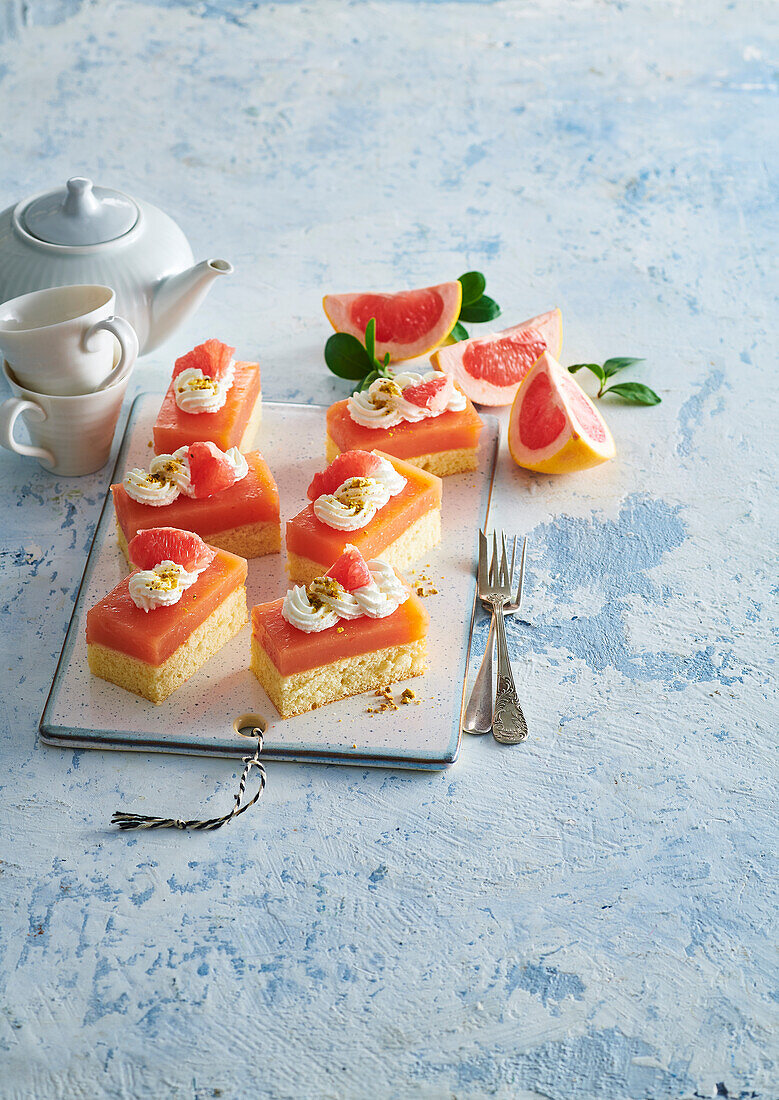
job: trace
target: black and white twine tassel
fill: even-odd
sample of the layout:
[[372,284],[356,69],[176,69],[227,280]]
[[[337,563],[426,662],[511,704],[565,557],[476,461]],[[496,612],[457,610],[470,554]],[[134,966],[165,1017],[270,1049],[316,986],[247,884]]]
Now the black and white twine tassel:
[[[174,828],[182,830],[214,830],[226,825],[257,802],[265,789],[266,775],[264,767],[259,759],[263,746],[263,737],[260,729],[254,728],[252,732],[257,738],[257,747],[253,756],[242,758],[245,766],[240,779],[238,793],[234,796],[235,804],[231,811],[222,817],[205,820],[186,820],[131,814],[118,811],[113,814],[111,824],[118,825],[121,830]],[[253,767],[257,769],[259,781],[259,788],[251,800],[242,805],[249,773]]]

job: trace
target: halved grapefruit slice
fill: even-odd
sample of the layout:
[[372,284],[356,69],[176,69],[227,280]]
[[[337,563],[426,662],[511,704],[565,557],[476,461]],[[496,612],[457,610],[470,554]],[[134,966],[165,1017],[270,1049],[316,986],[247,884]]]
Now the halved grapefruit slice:
[[323,308],[334,329],[364,339],[366,327],[372,317],[376,319],[375,356],[381,360],[387,352],[391,361],[402,361],[426,354],[439,345],[450,333],[457,321],[462,303],[462,284],[457,280],[430,287],[394,293],[354,293],[324,296]]
[[560,310],[555,309],[502,331],[439,348],[430,358],[436,368],[453,377],[471,400],[482,404],[494,406],[511,404],[522,380],[545,350],[557,359],[562,350],[562,320]]
[[326,575],[341,584],[343,588],[350,592],[371,584],[373,579],[367,564],[359,550],[351,544],[346,544],[344,551],[328,571]]
[[371,452],[363,450],[353,450],[340,453],[324,471],[316,473],[309,486],[307,492],[308,498],[313,501],[322,495],[334,493],[347,479],[355,477],[369,477],[381,464],[381,459]]
[[574,472],[598,465],[614,457],[616,450],[611,433],[597,409],[575,380],[548,352],[544,352],[519,386],[511,409],[508,432],[509,450],[515,462],[526,469],[551,474]]
[[142,570],[150,569],[164,561],[172,561],[180,565],[189,572],[201,572],[210,565],[216,555],[216,551],[205,543],[199,536],[191,532],[168,526],[144,529],[139,531],[130,542],[128,548],[128,557],[134,568]]

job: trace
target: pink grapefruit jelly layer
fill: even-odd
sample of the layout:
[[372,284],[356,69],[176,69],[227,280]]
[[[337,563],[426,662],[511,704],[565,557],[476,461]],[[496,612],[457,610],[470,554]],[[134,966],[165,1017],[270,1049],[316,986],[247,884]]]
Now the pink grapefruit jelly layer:
[[388,501],[365,527],[354,531],[337,531],[317,519],[311,503],[286,524],[286,540],[288,552],[322,563],[327,568],[335,562],[347,544],[355,545],[366,559],[380,557],[383,550],[398,538],[420,517],[441,504],[441,482],[439,478],[399,459],[394,459],[395,469],[407,480],[403,490]]
[[327,433],[341,451],[357,449],[370,450],[379,449],[399,458],[410,459],[418,456],[452,450],[477,448],[483,423],[469,399],[464,410],[458,412],[450,411],[415,423],[403,422],[391,428],[367,428],[354,422],[348,412],[347,399],[333,404],[327,411]]
[[208,498],[194,499],[182,494],[169,505],[154,506],[137,502],[129,496],[123,484],[111,485],[118,522],[128,543],[140,529],[161,526],[170,526],[194,532],[207,540],[207,536],[238,527],[260,522],[279,521],[279,495],[273,476],[259,452],[250,452],[244,456],[249,468],[247,475],[235,484]]
[[239,445],[260,392],[260,369],[257,363],[236,362],[234,382],[228,393],[225,405],[215,413],[184,413],[176,404],[172,380],[166,393],[153,430],[155,453],[160,454],[171,453],[180,447],[198,441],[211,441],[224,451]]
[[290,625],[282,616],[282,599],[256,606],[252,610],[252,629],[255,637],[281,675],[285,677],[329,664],[335,661],[417,641],[425,637],[430,617],[416,595],[412,594],[392,615],[378,619],[366,617],[348,621],[342,620],[335,626],[320,632],[308,634]]
[[159,607],[147,613],[134,604],[128,590],[129,576],[87,612],[86,633],[87,644],[99,644],[155,666],[162,664],[237,587],[245,583],[247,572],[247,560],[218,548],[215,558],[194,584],[184,591],[179,602],[169,607]]

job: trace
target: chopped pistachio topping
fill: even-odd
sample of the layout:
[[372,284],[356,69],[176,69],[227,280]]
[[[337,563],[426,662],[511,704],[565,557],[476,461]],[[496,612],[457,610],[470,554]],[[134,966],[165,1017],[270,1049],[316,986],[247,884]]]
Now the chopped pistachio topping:
[[209,377],[204,377],[202,378],[191,378],[186,381],[187,388],[195,390],[203,390],[212,389],[216,390],[218,383],[213,379]]
[[332,578],[325,576],[315,578],[307,588],[307,594],[309,602],[314,610],[319,610],[323,605],[323,597],[329,597],[335,599],[342,597],[345,593],[343,586]]

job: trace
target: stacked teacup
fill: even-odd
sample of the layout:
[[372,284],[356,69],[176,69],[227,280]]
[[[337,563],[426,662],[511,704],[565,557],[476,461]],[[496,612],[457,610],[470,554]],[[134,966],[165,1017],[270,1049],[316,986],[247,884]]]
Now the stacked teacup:
[[[138,338],[127,320],[114,316],[115,295],[111,288],[99,285],[73,285],[32,292],[0,304],[0,354],[3,358],[2,370],[14,396],[0,405],[0,445],[19,454],[36,458],[45,469],[63,476],[75,476],[95,472],[108,460],[122,402],[138,352]],[[21,414],[32,444],[21,443],[14,436],[14,424]]]

